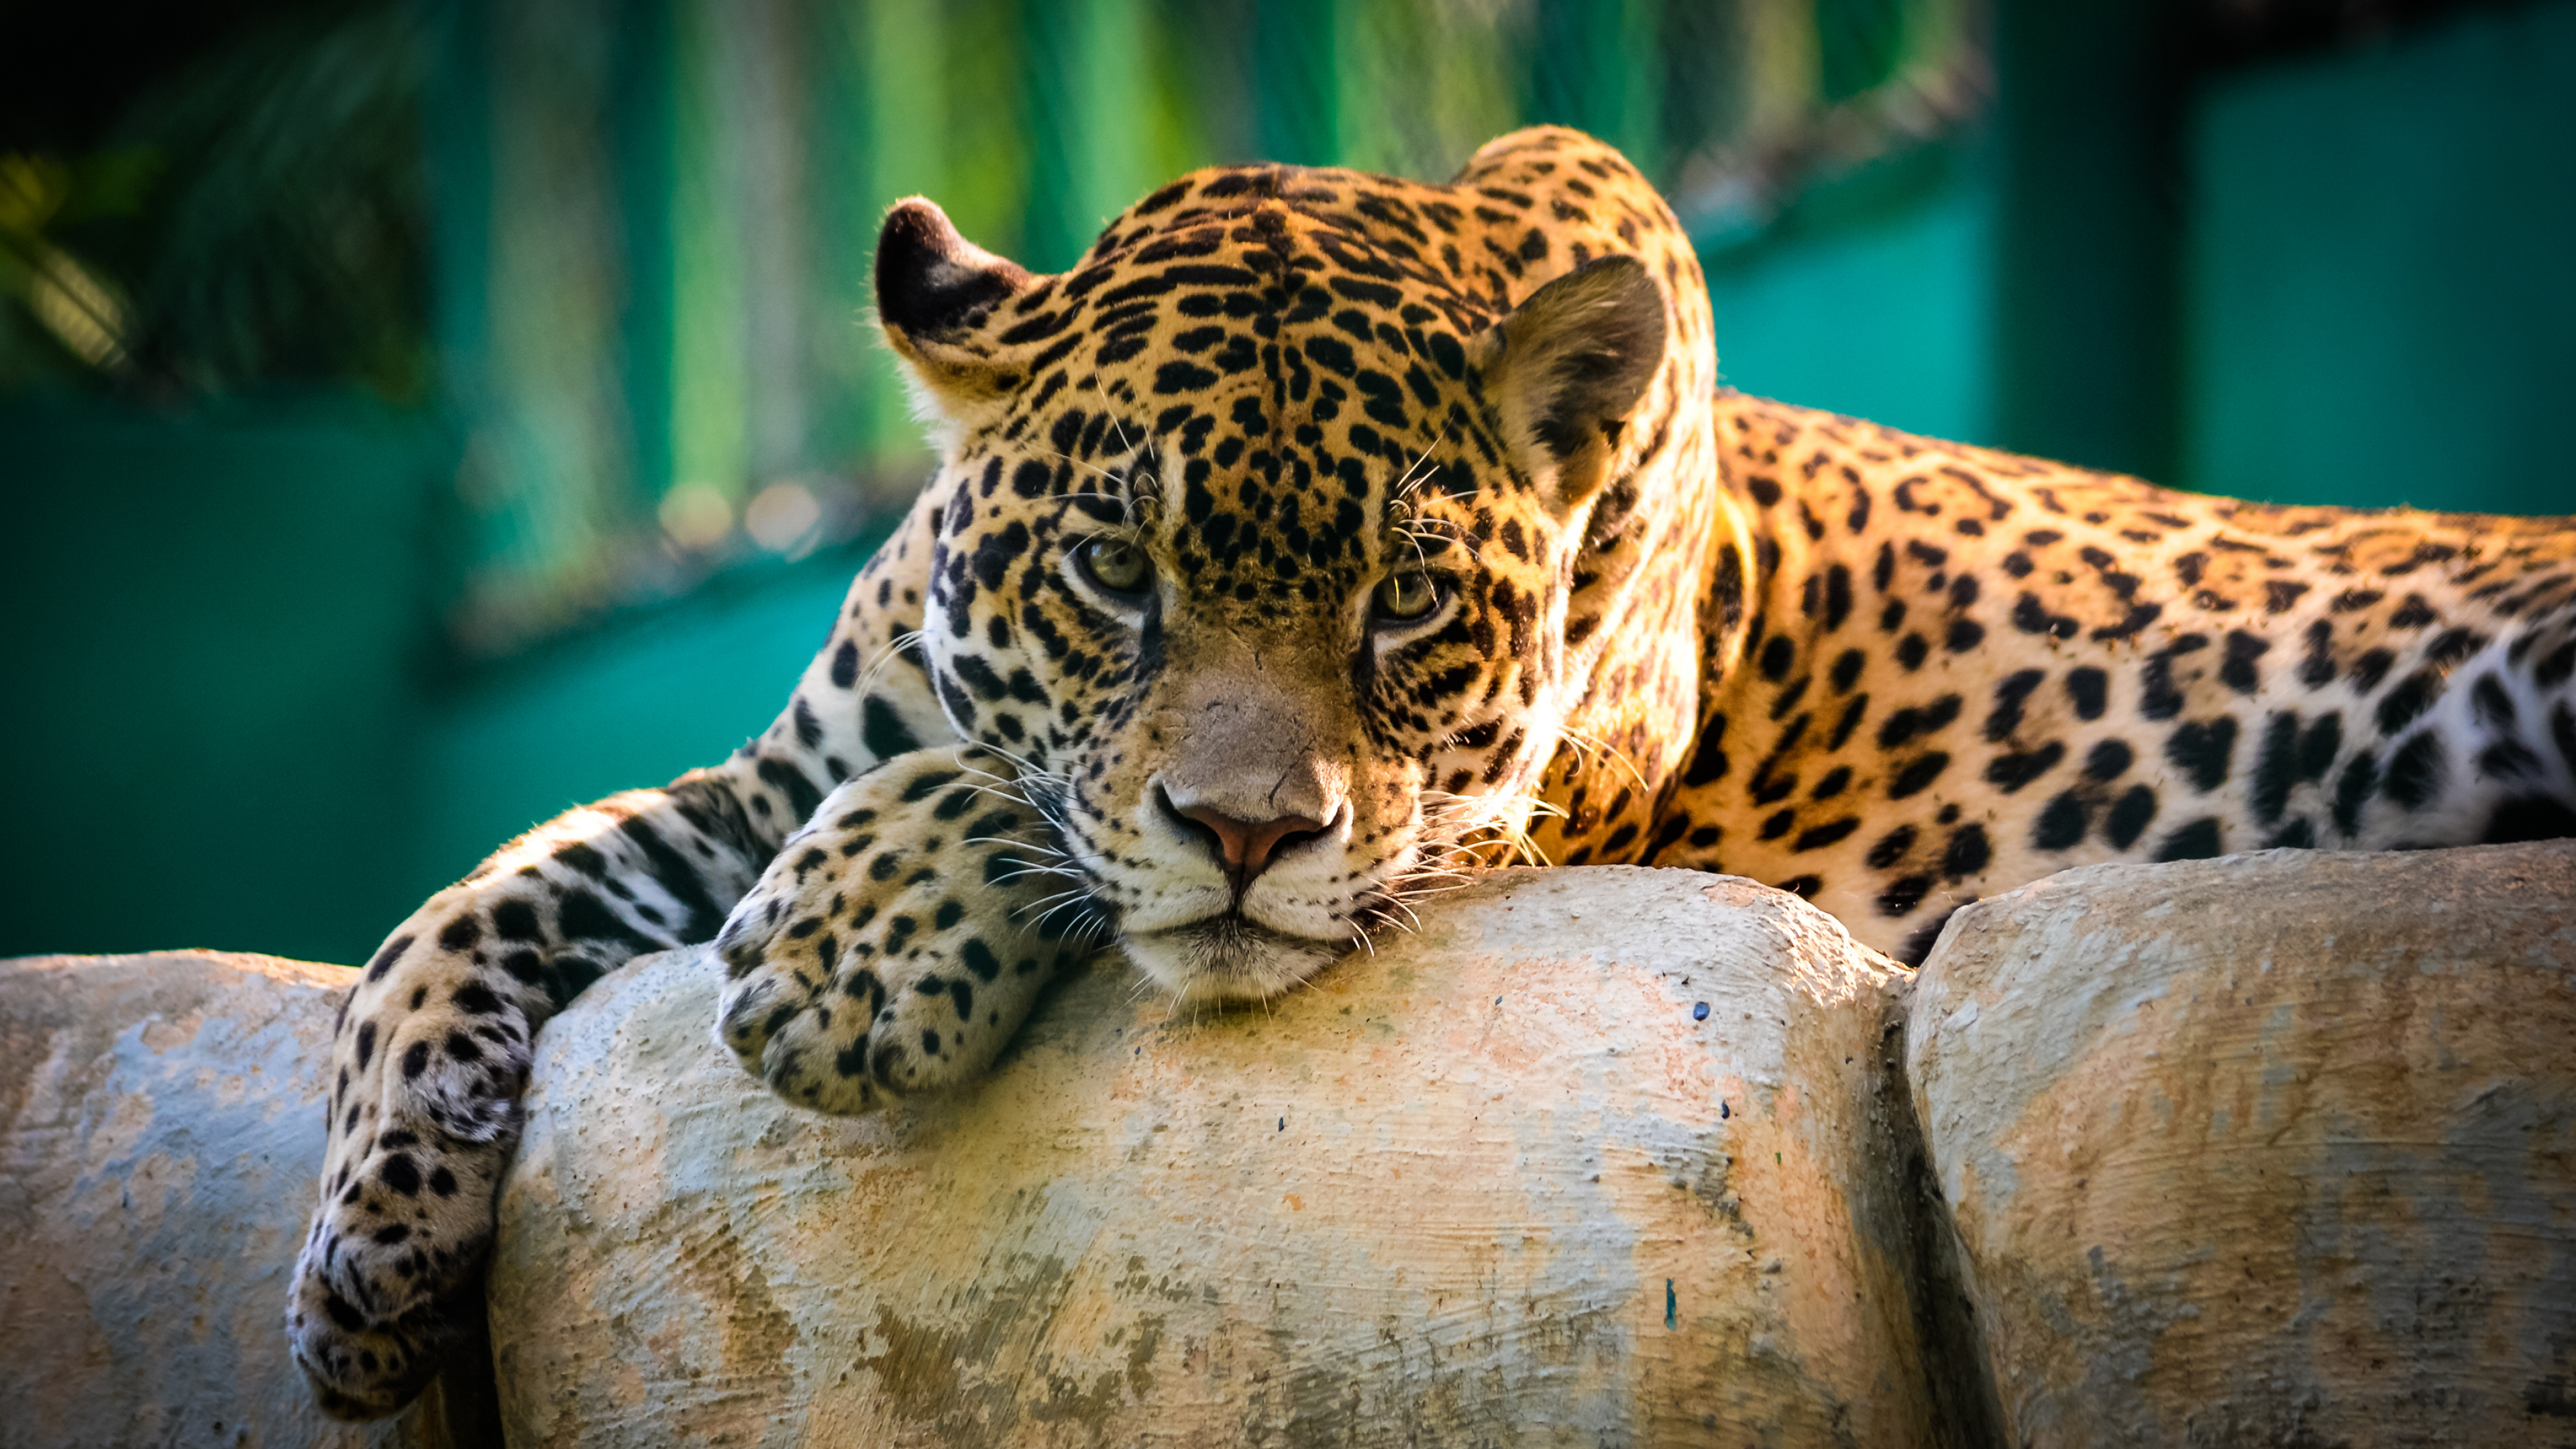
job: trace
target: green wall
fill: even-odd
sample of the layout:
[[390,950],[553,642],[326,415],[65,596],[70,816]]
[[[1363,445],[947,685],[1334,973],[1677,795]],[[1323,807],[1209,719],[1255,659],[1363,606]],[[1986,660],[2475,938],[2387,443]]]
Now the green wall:
[[1705,252],[1722,381],[1740,390],[1881,421],[1913,432],[1976,441],[1993,440],[1997,409],[1994,370],[1993,190],[1972,151],[1941,150],[1879,168],[1807,201],[1782,229],[1751,244]]
[[421,802],[405,833],[406,867],[424,892],[462,875],[500,842],[565,809],[623,789],[664,782],[689,769],[716,763],[772,721],[837,618],[838,604],[865,554],[847,552],[807,560],[757,580],[729,581],[676,606],[522,660],[424,703]]
[[2576,513],[2576,469],[2564,442],[2576,387],[2576,5],[2561,2],[2471,13],[2402,43],[2234,76],[2209,87],[2192,117],[2184,401],[2187,480],[2204,491],[2282,501],[2537,513]]
[[443,446],[434,431],[358,403],[327,401],[167,419],[85,407],[14,407],[0,413],[8,540],[0,549],[0,749],[10,763],[0,850],[0,953],[210,946],[355,960],[414,902],[422,882],[405,857],[420,792],[420,670],[433,597],[432,487],[442,479]]

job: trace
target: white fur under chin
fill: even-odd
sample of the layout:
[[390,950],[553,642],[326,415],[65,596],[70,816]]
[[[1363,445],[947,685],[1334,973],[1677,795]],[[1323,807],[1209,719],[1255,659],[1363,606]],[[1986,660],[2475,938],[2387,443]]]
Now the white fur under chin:
[[1315,941],[1288,936],[1235,916],[1224,916],[1165,931],[1129,935],[1121,942],[1130,961],[1146,976],[1184,1002],[1254,1001],[1279,995],[1310,978],[1353,951],[1356,943]]

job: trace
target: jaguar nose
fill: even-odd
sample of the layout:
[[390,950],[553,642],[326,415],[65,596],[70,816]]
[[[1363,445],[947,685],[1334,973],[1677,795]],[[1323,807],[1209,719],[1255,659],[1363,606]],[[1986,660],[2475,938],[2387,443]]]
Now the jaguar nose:
[[1162,809],[1185,833],[1194,834],[1212,846],[1240,890],[1247,886],[1287,849],[1323,834],[1327,823],[1298,814],[1257,821],[1238,818],[1204,803],[1180,808],[1158,787],[1155,794]]

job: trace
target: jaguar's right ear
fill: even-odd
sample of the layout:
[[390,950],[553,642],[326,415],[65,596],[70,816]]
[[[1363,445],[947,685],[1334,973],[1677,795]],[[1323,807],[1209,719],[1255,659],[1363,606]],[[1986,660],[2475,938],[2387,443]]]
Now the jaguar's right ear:
[[965,240],[938,205],[920,196],[899,201],[886,217],[876,255],[874,274],[878,317],[887,338],[905,364],[918,408],[928,423],[958,424],[1027,380],[1014,361],[1018,349],[999,342],[992,324],[1001,306],[1033,284],[1030,272]]

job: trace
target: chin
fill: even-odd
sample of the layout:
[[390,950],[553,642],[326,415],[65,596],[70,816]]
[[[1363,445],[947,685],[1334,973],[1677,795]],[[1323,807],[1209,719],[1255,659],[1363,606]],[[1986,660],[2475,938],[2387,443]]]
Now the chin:
[[1353,940],[1323,941],[1287,935],[1232,913],[1165,930],[1128,935],[1122,943],[1129,959],[1143,974],[1185,1002],[1253,1001],[1276,996],[1312,977],[1356,948]]

